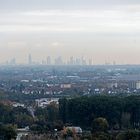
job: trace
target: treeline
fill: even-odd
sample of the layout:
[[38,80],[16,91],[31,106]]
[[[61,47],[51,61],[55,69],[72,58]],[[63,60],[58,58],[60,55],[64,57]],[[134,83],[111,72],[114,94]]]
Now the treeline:
[[22,127],[29,126],[32,131],[39,133],[47,133],[51,131],[54,131],[54,129],[62,130],[63,126],[70,125],[76,126],[80,126],[84,129],[87,129],[96,131],[99,126],[98,124],[96,128],[94,127],[97,125],[92,125],[94,121],[98,118],[104,118],[107,120],[108,124],[107,130],[108,132],[114,130],[121,132],[125,130],[131,129],[135,129],[140,130],[140,96],[118,97],[120,96],[93,96],[89,97],[83,97],[68,99],[60,99],[59,102],[59,106],[55,104],[52,104],[46,108],[35,108],[35,109],[34,113],[35,117],[31,116],[30,112],[25,108],[19,107],[15,108],[7,105],[0,104],[0,123],[5,125],[9,124],[13,126],[17,125],[17,127]]
[[10,125],[6,125],[0,124],[0,140],[8,140],[15,139],[17,134],[16,133],[16,128],[15,130],[14,126]]
[[132,128],[130,129],[140,128],[140,96],[135,96],[123,97],[113,96],[115,97],[109,96],[94,96],[90,97],[83,97],[71,99],[61,99],[59,102],[59,111],[61,120],[65,123],[67,123],[84,127],[85,128],[90,128],[91,126],[91,122],[95,119],[99,117],[102,117],[107,119],[109,123],[110,129],[117,129],[115,130],[125,129]]
[[53,131],[56,127],[59,131],[60,130],[63,128],[63,124],[61,120],[59,118],[59,107],[54,104],[47,106],[49,107],[43,108],[35,108],[35,109],[34,113],[35,117],[32,116],[30,111],[26,108],[20,107],[14,107],[7,105],[2,104],[4,103],[0,103],[0,124],[6,125],[10,125],[15,126],[18,128],[23,128],[27,126],[33,131],[40,133],[46,133],[49,131]]
[[1,113],[0,118],[0,123],[5,124],[17,125],[17,127],[24,127],[32,124],[33,123],[33,119],[29,112],[28,112],[26,108],[19,107],[13,108],[13,107],[1,104],[0,105],[0,115]]
[[91,128],[91,122],[95,119],[101,117],[106,118],[109,123],[110,130],[113,129],[117,130],[128,129],[136,129],[140,128],[140,96],[118,97],[120,96],[93,96],[89,97],[82,97],[70,99],[60,99],[59,102],[59,107],[56,105],[51,105],[46,108],[42,109],[43,108],[35,108],[35,118],[32,117],[29,111],[25,108],[20,107],[14,108],[10,106],[6,106],[2,104],[0,104],[0,121],[4,124],[15,124],[19,127],[32,126],[32,124],[34,129],[35,127],[39,126],[37,125],[46,127],[46,124],[60,124],[61,121],[64,125],[66,124],[78,126],[80,126],[83,128]]
[[0,140],[11,140],[12,138],[15,139],[17,134],[16,130],[17,128],[21,128],[26,126],[30,126],[33,122],[34,121],[32,117],[29,112],[28,112],[26,108],[18,107],[14,107],[7,105],[2,104],[4,103],[0,103]]

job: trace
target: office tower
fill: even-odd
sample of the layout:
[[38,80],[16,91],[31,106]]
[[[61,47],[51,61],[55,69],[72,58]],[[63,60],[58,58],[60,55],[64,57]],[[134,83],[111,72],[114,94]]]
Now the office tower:
[[92,59],[89,59],[89,65],[92,65]]
[[116,65],[116,63],[117,62],[113,61],[113,65]]
[[70,65],[74,65],[74,59],[72,55],[70,58]]
[[82,65],[86,65],[86,61],[84,57],[82,56],[81,60],[82,64]]
[[12,65],[16,65],[16,59],[14,57],[12,60],[11,58],[10,64]]
[[55,65],[63,65],[63,61],[60,55],[59,57],[55,59]]
[[42,60],[42,65],[46,65],[46,61],[44,60]]
[[31,54],[29,54],[28,59],[28,64],[31,65],[32,63],[32,58]]
[[75,63],[76,65],[80,65],[81,64],[81,60],[78,58],[76,58]]
[[51,65],[51,57],[49,55],[47,58],[47,65]]

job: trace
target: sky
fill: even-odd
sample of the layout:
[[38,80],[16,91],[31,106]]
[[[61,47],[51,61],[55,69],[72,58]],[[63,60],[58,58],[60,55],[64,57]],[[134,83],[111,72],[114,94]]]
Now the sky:
[[17,63],[27,63],[28,59],[28,55],[31,54],[34,61],[40,61],[47,58],[47,56],[51,56],[53,58],[61,56],[66,61],[70,56],[77,57],[82,57],[82,56],[86,59],[92,59],[94,64],[104,64],[105,62],[112,63],[114,61],[118,64],[140,64],[140,4],[140,0],[0,0],[0,63],[4,63],[8,60],[9,62],[11,58],[16,58]]

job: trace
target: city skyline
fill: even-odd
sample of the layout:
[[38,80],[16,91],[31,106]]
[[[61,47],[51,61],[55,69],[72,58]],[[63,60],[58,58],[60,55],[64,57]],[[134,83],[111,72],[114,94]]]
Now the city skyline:
[[[103,62],[105,63],[99,63],[101,64],[96,63],[96,59],[95,61],[93,57],[91,58],[87,57],[89,56],[79,56],[81,57],[75,56],[77,57],[72,56],[65,58],[64,58],[61,56],[49,56],[49,55],[40,60],[40,61],[34,58],[30,52],[27,57],[25,62],[21,62],[17,61],[17,58],[15,57],[13,57],[9,59],[3,63],[0,63],[0,65],[84,65],[82,66],[87,65],[130,65],[132,64],[124,63],[119,63],[114,60],[110,61],[112,62],[106,61]],[[133,64],[136,65],[138,64]]]
[[72,56],[69,58],[63,59],[63,57],[61,56],[51,57],[53,56],[47,56],[43,59],[41,61],[37,61],[34,57],[33,59],[31,52],[29,55],[28,53],[28,57],[26,62],[22,63],[17,62],[17,59],[14,57],[8,60],[4,63],[1,64],[12,65],[26,64],[31,65],[41,64],[44,65],[94,65],[93,60],[93,58],[89,58],[88,60],[88,58],[83,56],[81,57],[76,57]]
[[115,1],[109,0],[73,0],[69,1],[63,0],[58,1],[56,0],[49,1],[49,0],[29,0],[11,0],[13,1],[8,0],[0,0],[0,63],[4,63],[16,57],[16,63],[27,63],[28,54],[31,53],[34,60],[40,62],[48,56],[55,57],[62,56],[65,61],[72,56],[76,58],[84,56],[87,60],[93,57],[94,64],[98,64],[111,63],[114,61],[118,64],[140,64],[139,60],[140,58],[139,51],[140,53],[140,1],[136,0],[119,0]]

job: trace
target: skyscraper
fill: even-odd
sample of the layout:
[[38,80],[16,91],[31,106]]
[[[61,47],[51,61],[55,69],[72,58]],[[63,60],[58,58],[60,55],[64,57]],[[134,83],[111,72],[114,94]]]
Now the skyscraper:
[[56,58],[55,61],[55,65],[63,65],[63,61],[61,56],[60,56]]
[[82,64],[82,65],[86,65],[86,61],[84,57],[82,56],[81,60]]
[[70,65],[74,65],[74,59],[72,55],[70,58]]
[[9,63],[11,65],[16,65],[16,59],[14,58],[12,58]]
[[32,58],[31,54],[29,54],[28,59],[28,64],[31,65],[32,63]]
[[47,65],[51,65],[51,57],[49,55],[47,58]]
[[89,59],[89,65],[92,65],[92,59]]

